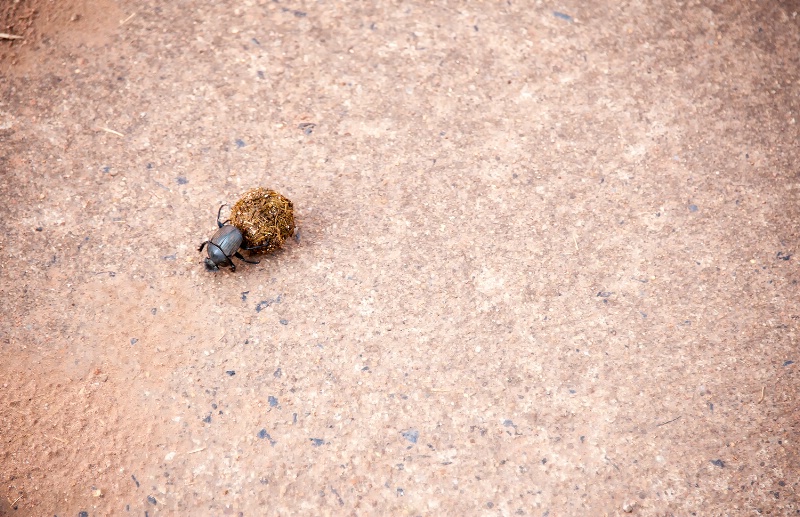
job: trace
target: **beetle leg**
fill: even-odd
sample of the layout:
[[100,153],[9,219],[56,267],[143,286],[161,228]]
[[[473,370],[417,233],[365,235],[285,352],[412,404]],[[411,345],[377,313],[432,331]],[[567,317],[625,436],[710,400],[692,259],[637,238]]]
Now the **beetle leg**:
[[269,246],[270,244],[269,242],[262,245],[257,246],[253,247],[248,247],[242,246],[241,250],[242,249],[243,249],[247,251],[251,251],[261,249]]
[[226,204],[222,204],[219,209],[218,211],[217,222],[219,228],[222,228],[224,225],[220,220],[221,211],[224,206],[226,206]]
[[245,262],[253,264],[257,264],[260,262],[258,261],[253,261],[246,259],[237,251],[238,252],[235,252],[234,256]]
[[202,252],[202,251],[206,245],[207,243],[208,245],[209,241],[205,241],[199,246],[198,251]]

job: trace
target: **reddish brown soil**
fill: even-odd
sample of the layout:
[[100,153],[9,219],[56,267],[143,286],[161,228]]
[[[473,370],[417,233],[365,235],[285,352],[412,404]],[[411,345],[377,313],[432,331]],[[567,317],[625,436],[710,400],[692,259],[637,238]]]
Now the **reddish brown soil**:
[[[0,322],[0,515],[488,515],[799,515],[798,441],[799,205],[800,19],[795,2],[377,2],[163,2],[22,0],[0,4],[0,32],[22,38],[0,40]],[[216,208],[255,186],[271,187],[293,200],[300,231],[282,250],[231,271],[205,272],[197,245],[214,233]]]

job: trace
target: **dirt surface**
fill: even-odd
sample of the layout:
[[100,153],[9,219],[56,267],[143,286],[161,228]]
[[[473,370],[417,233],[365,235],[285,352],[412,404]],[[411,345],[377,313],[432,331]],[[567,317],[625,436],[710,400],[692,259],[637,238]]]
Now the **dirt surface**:
[[[1,32],[21,38],[0,40],[0,293],[4,304],[0,336],[0,515],[612,515],[799,515],[798,304],[800,31],[797,2],[361,2],[22,0],[0,6]],[[283,248],[235,271],[205,272],[197,246],[214,232],[217,207],[257,185],[274,189],[293,200],[300,230]]]

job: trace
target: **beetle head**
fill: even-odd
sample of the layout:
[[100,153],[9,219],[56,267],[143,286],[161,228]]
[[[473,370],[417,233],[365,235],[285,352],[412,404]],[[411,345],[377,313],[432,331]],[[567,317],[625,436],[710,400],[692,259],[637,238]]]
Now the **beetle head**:
[[204,262],[205,264],[206,270],[211,271],[218,271],[219,269],[218,265],[210,258],[206,258]]

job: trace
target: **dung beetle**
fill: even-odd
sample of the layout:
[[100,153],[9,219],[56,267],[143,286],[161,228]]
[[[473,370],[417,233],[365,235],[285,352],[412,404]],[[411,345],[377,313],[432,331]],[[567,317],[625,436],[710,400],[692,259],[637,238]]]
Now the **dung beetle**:
[[221,211],[225,204],[222,204],[219,209],[217,219],[218,229],[211,239],[204,242],[199,246],[198,251],[202,251],[207,244],[208,246],[207,252],[208,256],[204,261],[206,269],[210,271],[215,271],[219,270],[219,266],[227,266],[231,268],[231,271],[235,271],[235,265],[232,260],[234,256],[242,261],[253,264],[257,264],[260,262],[246,259],[239,253],[238,249],[243,249],[249,251],[256,250],[265,247],[266,245],[251,247],[244,246],[244,239],[240,230],[233,225],[227,224],[229,221],[221,222],[220,217]]

